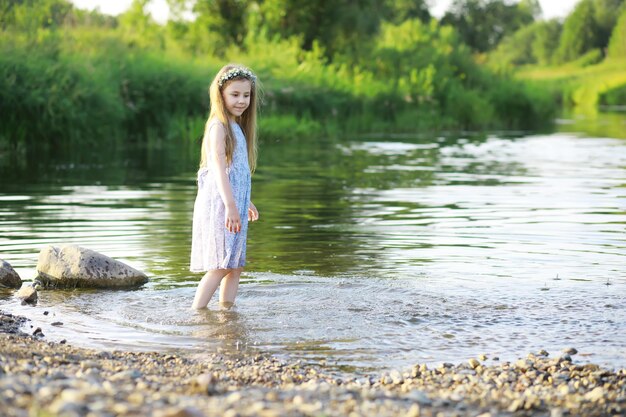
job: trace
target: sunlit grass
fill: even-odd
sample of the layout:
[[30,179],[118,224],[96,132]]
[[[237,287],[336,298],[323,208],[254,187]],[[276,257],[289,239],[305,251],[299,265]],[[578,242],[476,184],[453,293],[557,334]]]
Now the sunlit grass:
[[580,107],[592,109],[597,107],[600,96],[610,90],[626,85],[626,59],[614,59],[606,60],[599,64],[582,67],[572,63],[556,67],[528,67],[521,69],[517,72],[517,78],[525,80],[531,80],[547,86],[550,90],[562,92],[564,103],[569,106]]

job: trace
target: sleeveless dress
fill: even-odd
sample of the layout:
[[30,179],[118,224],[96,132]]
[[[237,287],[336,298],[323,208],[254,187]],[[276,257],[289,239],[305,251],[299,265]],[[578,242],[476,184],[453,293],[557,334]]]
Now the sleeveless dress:
[[[251,176],[249,168],[246,140],[243,132],[237,123],[231,121],[231,128],[235,137],[235,148],[233,153],[232,162],[227,168],[227,174],[234,198],[241,220],[241,230],[237,233],[230,233],[225,226],[225,206],[217,188],[217,178],[211,167],[201,167],[198,172],[198,190],[193,213],[192,238],[190,272],[204,272],[216,269],[227,269],[244,267],[246,259],[246,243],[248,227],[248,213],[251,191]],[[215,120],[209,124],[209,129],[214,128],[215,123],[219,126],[220,122]]]

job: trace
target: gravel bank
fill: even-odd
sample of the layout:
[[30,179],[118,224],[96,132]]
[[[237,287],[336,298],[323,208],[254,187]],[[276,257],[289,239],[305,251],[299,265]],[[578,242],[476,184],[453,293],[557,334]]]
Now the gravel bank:
[[411,369],[367,376],[329,371],[321,364],[303,364],[299,362],[285,362],[266,355],[223,356],[209,353],[203,357],[157,353],[107,352],[78,348],[65,344],[46,342],[44,336],[32,329],[35,336],[18,331],[26,320],[0,312],[0,409],[5,417],[91,416],[96,417],[121,416],[193,417],[208,416],[433,416],[437,417],[458,416],[622,416],[626,414],[626,370],[610,371],[591,364],[577,364],[572,361],[575,349],[552,359],[543,351],[515,362],[488,366],[483,363],[485,358],[478,358],[459,365],[443,364],[435,369],[418,364]]

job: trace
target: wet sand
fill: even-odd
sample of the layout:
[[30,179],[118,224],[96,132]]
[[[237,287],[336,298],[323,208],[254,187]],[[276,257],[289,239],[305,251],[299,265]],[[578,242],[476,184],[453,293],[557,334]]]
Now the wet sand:
[[283,361],[269,355],[257,354],[224,355],[220,354],[193,355],[146,352],[102,351],[74,347],[66,343],[47,342],[45,335],[30,326],[26,319],[0,312],[0,408],[3,416],[91,416],[95,417],[122,416],[190,417],[201,416],[432,416],[440,417],[453,416],[618,416],[626,414],[626,370],[608,370],[592,364],[576,364],[576,349],[553,356],[544,351],[531,354],[513,363],[486,364],[486,358],[478,356],[466,363],[456,364],[445,363],[433,369],[419,363],[409,369],[373,374],[342,372],[327,368],[323,363],[308,363]]

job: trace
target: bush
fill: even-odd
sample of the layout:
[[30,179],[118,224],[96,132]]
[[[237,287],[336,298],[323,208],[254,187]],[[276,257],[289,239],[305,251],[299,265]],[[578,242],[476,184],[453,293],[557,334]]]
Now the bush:
[[593,0],[582,0],[575,8],[573,12],[566,18],[559,42],[559,47],[557,51],[557,62],[568,62],[576,59],[597,46],[598,27],[594,17],[594,9]]
[[572,65],[583,68],[588,66],[597,64],[601,62],[604,58],[601,49],[592,49],[571,63]]
[[14,38],[6,44],[6,39],[0,46],[0,111],[3,115],[3,122],[0,128],[0,136],[15,147],[20,142],[54,145],[65,141],[91,143],[103,138],[115,137],[117,133],[116,128],[124,117],[116,86],[110,84],[108,76],[100,71],[96,67],[60,56],[55,49],[26,49]]
[[621,13],[617,22],[617,23],[612,32],[608,48],[608,56],[612,58],[626,58],[626,6]]
[[626,85],[621,85],[621,86],[611,89],[602,93],[599,98],[599,103],[603,105],[616,106],[626,106]]

